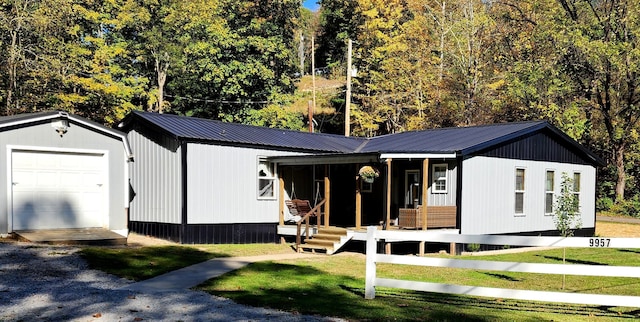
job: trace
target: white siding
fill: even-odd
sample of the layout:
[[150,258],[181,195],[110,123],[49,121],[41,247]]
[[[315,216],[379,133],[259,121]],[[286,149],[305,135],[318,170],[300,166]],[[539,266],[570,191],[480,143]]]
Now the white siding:
[[278,156],[295,155],[299,153],[200,144],[190,143],[187,147],[187,175],[188,179],[187,194],[187,207],[188,211],[187,220],[189,224],[259,223],[278,223],[278,181],[275,182],[276,195],[274,199],[262,200],[257,199],[257,173],[258,157],[263,156]]
[[[429,176],[428,201],[428,205],[433,206],[456,206],[457,180],[457,163],[454,161],[444,161],[430,160],[429,169]],[[433,176],[433,164],[447,164],[447,193],[432,193],[434,179]]]
[[149,139],[135,131],[131,131],[127,135],[135,155],[135,161],[130,164],[131,185],[135,194],[130,207],[130,221],[136,221],[181,224],[181,211],[182,203],[181,184],[181,152],[179,147],[174,152]]
[[[582,217],[582,228],[593,228],[595,220],[595,168],[591,166],[537,161],[530,161],[484,157],[474,157],[463,162],[463,169],[461,210],[461,234],[491,234],[516,233],[530,231],[556,230],[552,215],[545,215],[545,174],[547,170],[555,170],[555,193],[559,193],[562,173],[566,172],[572,179],[573,172],[581,172],[580,210]],[[515,215],[515,168],[525,168],[525,182],[524,215]]]

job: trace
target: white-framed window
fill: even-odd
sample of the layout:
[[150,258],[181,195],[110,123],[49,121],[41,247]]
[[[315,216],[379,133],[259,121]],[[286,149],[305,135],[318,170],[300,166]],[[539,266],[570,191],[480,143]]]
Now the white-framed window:
[[553,214],[553,210],[555,191],[555,170],[547,170],[545,180],[545,215],[549,215]]
[[574,201],[575,201],[579,213],[580,198],[581,186],[581,173],[577,172],[573,172],[573,193],[575,197]]
[[258,176],[257,181],[257,199],[275,199],[276,197],[275,191],[276,183],[276,179],[275,165],[267,160],[266,157],[258,157],[258,167],[257,172]]
[[447,193],[447,172],[448,168],[447,164],[434,164],[432,168],[432,180],[433,180],[431,192],[434,193]]
[[524,215],[525,188],[525,168],[517,168],[515,172],[515,215]]

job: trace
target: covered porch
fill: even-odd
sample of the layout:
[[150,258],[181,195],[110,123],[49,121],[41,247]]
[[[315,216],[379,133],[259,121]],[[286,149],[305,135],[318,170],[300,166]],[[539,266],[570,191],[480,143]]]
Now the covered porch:
[[[455,154],[395,154],[364,154],[360,155],[321,155],[273,158],[272,161],[278,165],[279,197],[279,218],[278,233],[281,237],[296,236],[302,245],[312,239],[324,238],[325,231],[333,227],[339,227],[345,230],[345,236],[349,239],[364,233],[367,226],[375,225],[385,229],[414,230],[443,229],[449,232],[458,232],[459,215],[457,201],[459,164]],[[291,200],[309,201],[305,214],[312,211],[311,216],[294,218],[291,207]],[[370,167],[378,174],[373,180],[366,178],[362,172],[363,167]],[[419,253],[424,254],[424,245],[420,245]]]

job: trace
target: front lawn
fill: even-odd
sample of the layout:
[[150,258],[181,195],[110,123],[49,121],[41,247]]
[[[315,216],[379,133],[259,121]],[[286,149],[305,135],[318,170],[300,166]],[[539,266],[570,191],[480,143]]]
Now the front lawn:
[[179,245],[143,247],[120,247],[116,248],[98,247],[85,248],[80,252],[91,268],[98,269],[114,275],[136,281],[144,280],[175,270],[214,258],[224,257],[247,256],[292,252],[289,246],[282,244],[246,244],[242,245],[197,245],[193,246]]
[[[525,320],[538,321],[580,321],[630,319],[640,318],[640,310],[633,308],[615,308],[545,303],[417,292],[394,289],[378,288],[375,300],[364,300],[365,256],[360,254],[340,254],[292,261],[255,263],[202,284],[198,288],[212,294],[229,298],[237,302],[260,307],[269,307],[294,312],[340,317],[352,320],[393,321],[441,320],[456,321],[460,320],[479,321]],[[550,275],[420,267],[386,264],[378,264],[378,276],[383,277],[466,285],[553,291],[560,291],[562,284],[562,276]],[[640,295],[640,280],[631,278],[614,278],[567,276],[566,292],[582,292],[587,293]],[[640,250],[592,249],[567,249],[567,262],[606,265],[640,266]],[[468,256],[457,258],[550,263],[562,263],[562,249],[490,256]]]

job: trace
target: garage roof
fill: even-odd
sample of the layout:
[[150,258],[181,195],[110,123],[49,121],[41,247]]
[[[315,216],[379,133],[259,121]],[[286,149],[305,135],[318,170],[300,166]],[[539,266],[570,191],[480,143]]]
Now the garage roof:
[[120,131],[109,128],[97,123],[84,118],[61,111],[49,111],[47,112],[20,114],[0,117],[0,131],[21,127],[52,120],[63,119],[67,120],[82,126],[121,140],[123,143],[126,155],[130,159],[134,158],[126,134]]

